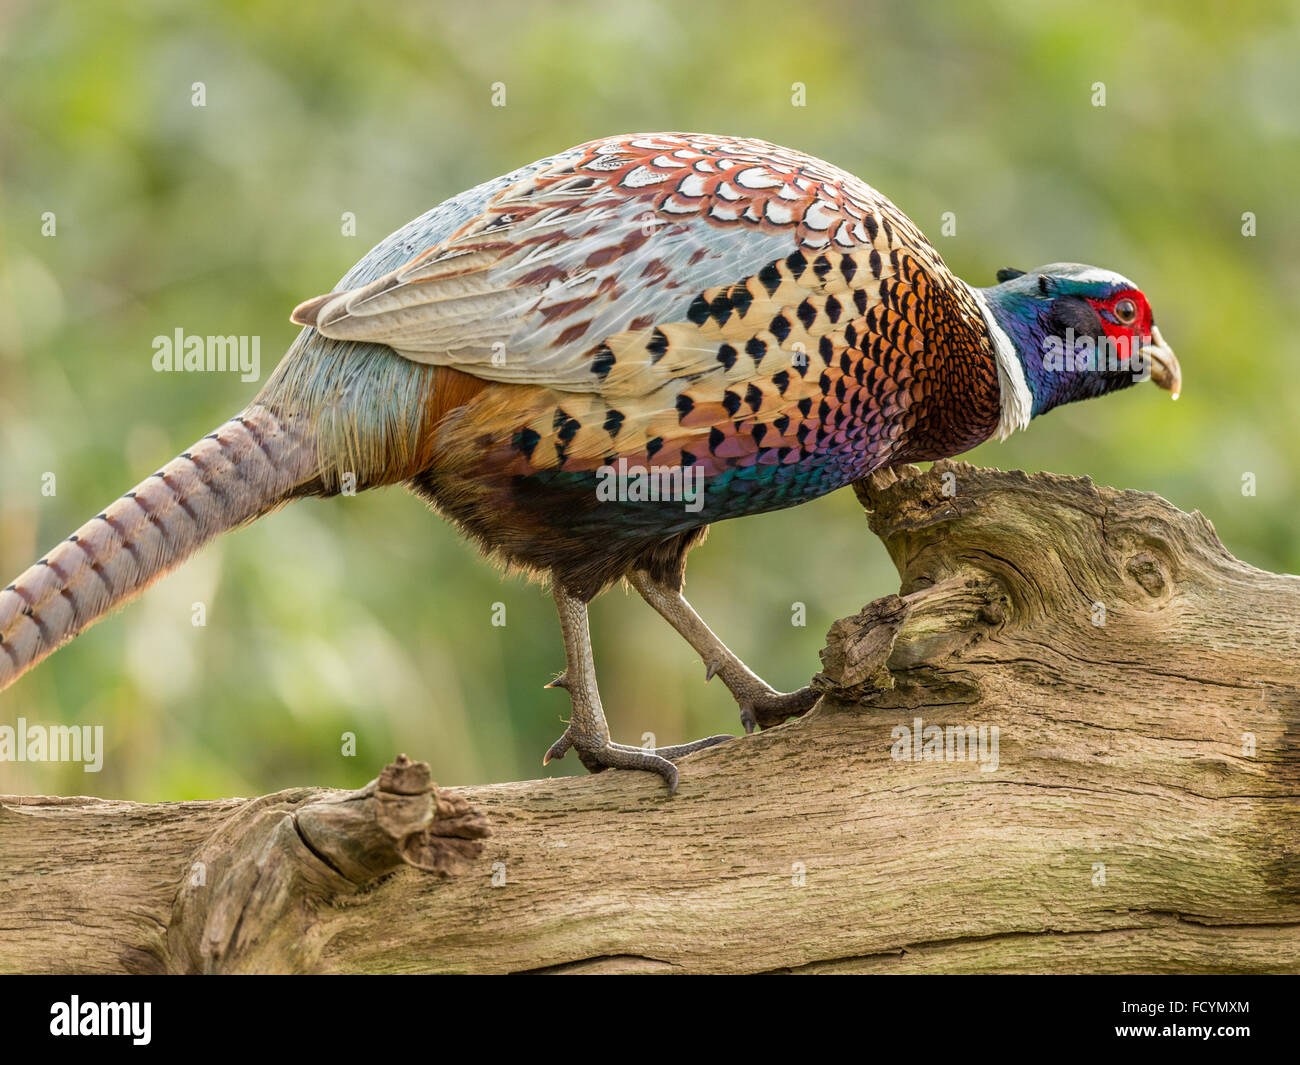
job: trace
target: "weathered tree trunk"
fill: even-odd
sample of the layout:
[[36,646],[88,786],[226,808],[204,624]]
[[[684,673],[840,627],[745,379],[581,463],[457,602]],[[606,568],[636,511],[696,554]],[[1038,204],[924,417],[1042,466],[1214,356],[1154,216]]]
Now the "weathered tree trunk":
[[688,758],[676,798],[653,775],[625,772],[434,792],[421,765],[400,762],[358,794],[303,788],[258,799],[147,805],[86,799],[6,799],[0,809],[0,970],[6,971],[729,972],[1137,972],[1300,971],[1300,579],[1261,572],[1229,556],[1204,517],[1184,514],[1154,495],[1096,488],[1088,481],[945,464],[878,475],[856,489],[902,576],[902,590],[833,625],[817,681],[824,697],[805,718]]

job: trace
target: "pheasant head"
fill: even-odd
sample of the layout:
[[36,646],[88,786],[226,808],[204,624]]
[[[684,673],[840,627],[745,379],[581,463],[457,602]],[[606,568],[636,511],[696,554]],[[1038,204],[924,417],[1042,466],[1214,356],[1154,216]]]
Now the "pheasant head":
[[998,272],[998,285],[977,291],[990,310],[1002,368],[1009,384],[1019,395],[1017,424],[1003,427],[1006,432],[1061,404],[1100,396],[1148,379],[1178,398],[1182,377],[1176,355],[1159,334],[1147,298],[1135,284],[1117,273],[1081,264],[1055,263],[1027,272],[1007,268]]

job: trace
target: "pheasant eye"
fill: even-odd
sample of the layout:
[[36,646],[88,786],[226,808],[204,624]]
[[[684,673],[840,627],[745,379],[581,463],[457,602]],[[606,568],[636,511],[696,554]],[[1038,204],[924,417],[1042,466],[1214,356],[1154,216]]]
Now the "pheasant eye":
[[1131,324],[1137,319],[1137,308],[1135,302],[1131,299],[1126,298],[1117,302],[1114,308],[1114,314],[1119,322],[1126,325]]

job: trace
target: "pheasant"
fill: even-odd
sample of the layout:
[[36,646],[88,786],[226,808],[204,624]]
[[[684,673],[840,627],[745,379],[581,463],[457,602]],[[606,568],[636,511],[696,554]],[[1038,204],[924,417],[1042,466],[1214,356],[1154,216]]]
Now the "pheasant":
[[544,761],[575,751],[585,767],[653,770],[676,791],[678,758],[730,738],[729,734],[652,750],[611,742],[597,686],[587,620],[588,602],[623,577],[679,632],[737,699],[746,732],[780,722],[812,706],[811,689],[779,693],[758,677],[714,634],[683,596],[685,560],[712,522],[798,505],[891,465],[954,456],[994,437],[1003,438],[1057,405],[1113,392],[1146,377],[1178,396],[1180,365],[1157,331],[1145,294],[1119,273],[1068,263],[997,272],[997,285],[976,289],[955,276],[915,225],[881,193],[827,162],[760,140],[663,132],[609,137],[540,160],[447,200],[380,242],[331,291],[296,307],[291,320],[305,327],[251,405],[99,513],[0,592],[0,688],[215,536],[298,498],[404,483],[500,563],[550,581],[564,638],[566,667],[554,683],[570,692],[572,718]]

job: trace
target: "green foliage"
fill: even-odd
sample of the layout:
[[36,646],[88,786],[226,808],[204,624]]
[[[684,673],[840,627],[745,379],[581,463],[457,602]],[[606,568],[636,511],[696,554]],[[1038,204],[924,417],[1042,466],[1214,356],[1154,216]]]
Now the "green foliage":
[[[1089,475],[1101,483],[1152,490],[1210,517],[1233,553],[1265,569],[1300,570],[1296,535],[1297,342],[1287,331],[1300,276],[1293,180],[1300,169],[1300,72],[1295,5],[924,4],[659,3],[316,5],[208,3],[30,4],[0,16],[0,564],[13,575],[110,500],[242,406],[258,388],[231,375],[154,373],[151,338],[172,332],[261,335],[263,380],[296,332],[287,315],[297,301],[328,289],[376,240],[445,197],[528,161],[603,134],[684,128],[763,137],[840,163],[894,198],[968,281],[991,284],[995,269],[1070,259],[1115,268],[1143,284],[1184,367],[1185,397],[1176,404],[1150,386],[1054,413],[1005,444],[980,447],[973,462]],[[358,786],[399,750],[430,761],[440,783],[531,777],[569,712],[564,694],[539,688],[563,663],[550,600],[535,586],[498,575],[412,498],[395,490],[296,506],[223,540],[0,696],[0,721],[104,724],[108,753],[98,777],[69,766],[0,766],[0,792],[90,793],[147,800],[255,793],[300,783]],[[829,622],[896,588],[893,570],[847,491],[790,512],[719,525],[692,558],[688,592],[715,629],[779,687],[806,681]],[[618,740],[676,742],[736,725],[733,704],[681,641],[638,600],[614,592],[593,608],[602,693]],[[792,603],[806,603],[807,627],[791,626]],[[207,626],[191,626],[192,603],[207,604]],[[342,733],[356,733],[357,757],[342,757]],[[342,213],[356,213],[356,237],[341,236]],[[58,235],[42,237],[42,213],[54,212]],[[1258,235],[1242,236],[1243,212],[1255,213]],[[40,494],[43,473],[57,474],[57,494]],[[1242,474],[1256,474],[1257,496],[1242,495]],[[191,106],[194,82],[205,84],[206,107]],[[506,626],[492,626],[493,603],[505,604]],[[496,82],[505,84],[506,107],[491,106]],[[943,236],[943,213],[955,214],[956,235]]]

